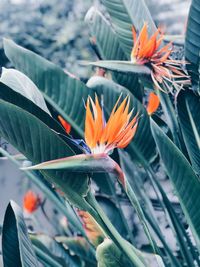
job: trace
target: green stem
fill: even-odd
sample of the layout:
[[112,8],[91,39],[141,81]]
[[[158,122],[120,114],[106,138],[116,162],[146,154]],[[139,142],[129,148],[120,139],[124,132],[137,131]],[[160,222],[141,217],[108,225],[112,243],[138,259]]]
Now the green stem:
[[157,253],[158,253],[158,249],[156,243],[151,235],[150,231],[147,224],[146,219],[145,217],[142,209],[135,193],[129,183],[127,179],[126,178],[125,191],[126,193],[133,207],[134,207],[142,225],[145,233],[152,247],[154,252]]
[[[149,167],[148,166],[147,172],[148,172],[155,183],[157,187],[160,192],[164,203],[171,221],[173,227],[177,236],[178,241],[181,251],[181,253],[183,257],[187,263],[189,267],[195,266],[191,252],[194,248],[184,228],[180,222],[177,218],[177,216],[175,213],[170,201],[169,200],[163,189],[160,184],[154,176],[153,170]],[[196,258],[197,262],[199,262],[199,259]],[[190,250],[187,248],[190,247]],[[184,235],[184,239],[183,237]]]
[[[155,254],[156,253],[161,254],[158,247],[157,247],[156,243],[152,237],[152,236],[148,227],[147,222],[148,221],[155,233],[158,237],[162,243],[168,254],[174,267],[175,266],[181,267],[178,261],[171,251],[164,239],[157,224],[156,226],[152,219],[148,216],[147,212],[143,212],[143,209],[142,209],[138,200],[135,194],[128,181],[126,179],[126,184],[127,194],[134,208],[135,208],[139,218],[143,226],[145,232],[149,240]],[[147,218],[148,220],[145,219]]]
[[170,262],[175,266],[181,267],[180,263],[178,261],[174,255],[173,254],[171,250],[165,240],[161,232],[160,233],[160,228],[156,225],[155,224],[152,219],[146,211],[144,211],[145,215],[145,216],[147,219],[152,228],[159,239],[162,243],[164,248],[166,249],[166,251],[170,258]]
[[127,256],[132,264],[137,267],[147,267],[145,264],[137,254],[136,251],[133,246],[131,248],[131,245],[129,246],[127,241],[122,238],[121,236],[113,226],[109,219],[107,217],[104,212],[99,205],[94,197],[90,191],[87,196],[86,201],[92,206],[95,211],[94,213],[91,208],[90,212],[88,209],[89,214],[90,213],[103,229],[104,231],[113,241]]
[[39,248],[34,245],[33,245],[35,252],[38,258],[45,262],[45,264],[48,264],[49,266],[56,267],[62,267],[62,265],[60,264],[47,254]]
[[[146,161],[141,155],[137,153],[137,155],[147,174],[151,182],[154,186],[154,190],[158,191],[162,198],[162,202],[160,199],[160,202],[163,203],[162,207],[164,207],[164,212],[165,212],[169,222],[175,230],[178,240],[178,242],[182,244],[179,248],[183,249],[182,246],[184,246],[184,251],[187,250],[187,255],[186,253],[187,261],[185,262],[189,262],[191,263],[187,266],[193,266],[194,263],[191,260],[191,254],[195,258],[197,262],[199,262],[198,255],[193,255],[192,250],[193,252],[194,248],[191,241],[188,236],[185,230],[179,220],[178,220],[170,201],[162,188],[159,182],[152,169]],[[182,232],[182,234],[178,233],[176,229],[177,225]],[[173,220],[176,220],[176,224],[175,226],[175,221]],[[190,255],[187,256],[188,252]],[[168,248],[165,249],[168,251]],[[163,241],[160,239],[159,237],[160,241]],[[188,251],[188,247],[190,248]],[[182,252],[183,256],[184,252]]]
[[127,222],[127,221],[121,208],[121,206],[115,191],[113,187],[113,184],[111,183],[111,179],[108,179],[108,182],[113,198],[114,196],[115,202],[117,205],[118,210],[119,208],[119,213],[123,223],[126,229],[128,235],[132,244],[134,244],[135,241],[132,233]]
[[175,113],[176,115],[175,110],[170,99],[168,94],[160,91],[161,90],[156,90],[157,93],[159,97],[164,114],[168,123],[167,123],[171,131],[173,137],[174,143],[175,143],[177,147],[181,148],[180,136],[179,136],[180,131],[178,122]]

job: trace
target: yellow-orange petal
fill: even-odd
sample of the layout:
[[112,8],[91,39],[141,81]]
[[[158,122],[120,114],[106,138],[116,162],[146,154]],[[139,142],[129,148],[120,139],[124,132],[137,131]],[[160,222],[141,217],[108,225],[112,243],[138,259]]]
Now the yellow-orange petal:
[[158,108],[160,103],[159,97],[155,94],[152,91],[149,95],[149,97],[147,107],[146,109],[148,114],[150,115],[155,112]]

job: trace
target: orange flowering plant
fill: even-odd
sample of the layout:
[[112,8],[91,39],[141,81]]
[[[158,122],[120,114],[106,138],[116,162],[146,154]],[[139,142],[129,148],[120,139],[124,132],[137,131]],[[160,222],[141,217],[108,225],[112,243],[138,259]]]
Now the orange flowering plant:
[[[42,196],[51,201],[57,211],[55,217],[50,217],[48,208],[41,204],[40,198],[32,192],[26,192],[23,202],[23,210],[32,213],[39,208],[45,218],[45,226],[40,233],[28,232],[22,210],[11,200],[6,211],[2,231],[2,253],[5,266],[66,266],[68,260],[72,266],[97,266],[101,267],[122,266],[147,267],[152,266],[179,267],[183,266],[190,267],[200,266],[200,184],[199,180],[200,168],[200,133],[199,62],[200,58],[199,27],[200,6],[197,1],[192,1],[188,21],[185,39],[178,42],[175,36],[165,35],[161,29],[156,27],[144,1],[130,0],[117,0],[113,1],[101,0],[109,15],[109,19],[94,7],[89,10],[85,19],[91,34],[92,45],[99,61],[87,63],[98,68],[89,72],[87,83],[36,54],[7,39],[4,40],[4,50],[7,57],[16,69],[2,69],[0,80],[0,136],[16,148],[22,154],[12,155],[0,146],[1,160],[9,159],[16,164],[35,185],[40,189]],[[42,220],[37,226],[37,218],[32,218],[35,229],[44,224]],[[16,255],[16,261],[11,265],[9,255]],[[47,221],[53,229],[53,233],[48,232]]]

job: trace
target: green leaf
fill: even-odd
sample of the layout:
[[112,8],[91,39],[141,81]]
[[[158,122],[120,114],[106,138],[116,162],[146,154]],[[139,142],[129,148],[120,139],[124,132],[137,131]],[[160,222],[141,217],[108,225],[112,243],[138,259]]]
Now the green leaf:
[[[110,196],[103,196],[101,195],[96,197],[97,201],[100,205],[111,222],[115,227],[122,237],[126,238],[126,232],[127,232],[120,216],[119,208],[112,198],[112,200],[111,201]],[[110,178],[111,180],[111,177]]]
[[89,92],[87,86],[78,79],[69,73],[63,71],[62,69],[38,55],[26,49],[19,46],[12,41],[4,38],[4,48],[6,55],[12,63],[16,69],[20,70],[30,78],[42,92],[45,98],[61,115],[80,135],[83,135],[83,131],[85,108],[84,110],[83,99],[87,98]]
[[[16,106],[0,99],[0,135],[4,138],[35,164],[46,161],[74,155],[73,150],[53,131],[36,117]],[[88,178],[86,175],[70,174],[63,171],[56,171],[51,170],[41,172],[49,182],[53,183],[57,186],[64,192],[66,196],[73,204],[81,206],[85,204],[83,197],[87,194],[88,186]]]
[[163,162],[168,175],[175,189],[181,205],[190,226],[199,248],[200,232],[200,213],[199,215],[200,207],[200,184],[198,179],[188,161],[176,146],[172,142],[152,120],[151,123],[152,132],[161,158]]
[[87,64],[91,65],[107,69],[118,72],[127,73],[136,73],[142,75],[149,75],[151,74],[151,70],[147,67],[143,65],[135,64],[130,61],[129,61],[105,60],[106,61],[100,60],[102,61],[90,62]]
[[[45,261],[49,262],[49,257],[59,265],[57,266],[68,267],[79,267],[80,265],[80,260],[75,256],[69,255],[69,251],[65,250],[63,246],[60,244],[54,239],[46,235],[42,234],[38,234],[36,235],[31,235],[31,241],[34,246],[35,249],[36,247],[36,252],[38,251],[37,248],[38,249],[43,252],[42,256],[42,260]],[[46,253],[46,258],[45,256]]]
[[144,24],[144,21],[148,23],[149,34],[153,34],[155,32],[156,28],[149,11],[146,5],[144,0],[107,0],[101,0],[110,15],[112,24],[119,37],[122,47],[126,54],[126,55],[130,57],[131,51],[133,46],[132,29],[133,25],[136,29],[136,30],[140,31]]
[[35,266],[35,267],[39,266],[38,262],[35,255],[30,239],[29,240],[27,229],[24,221],[23,214],[19,206],[15,202],[11,201],[7,207],[4,219],[2,234],[2,247],[3,259],[4,267],[26,267]]
[[130,153],[131,157],[138,160],[137,154],[142,154],[148,161],[152,159],[155,155],[155,144],[151,132],[150,128],[149,117],[147,114],[145,109],[141,103],[125,88],[107,79],[101,77],[93,77],[88,81],[87,86],[94,90],[99,96],[103,95],[104,99],[104,109],[107,114],[109,114],[114,106],[120,94],[123,93],[123,96],[130,95],[130,108],[134,108],[133,115],[136,115],[139,111],[139,121],[137,130],[132,142],[131,142],[127,148],[127,151]]
[[14,69],[10,69],[2,68],[2,73],[0,78],[0,82],[4,83],[6,85],[27,98],[30,100],[50,115],[50,113],[47,107],[42,94],[33,82],[25,75],[19,71],[18,71]]
[[96,255],[98,263],[98,267],[119,267],[130,266],[130,265],[123,253],[119,249],[111,240],[107,239],[105,239],[104,242],[97,247]]
[[48,126],[56,132],[66,135],[66,133],[62,126],[55,120],[45,112],[39,107],[30,100],[19,93],[13,90],[2,82],[0,82],[0,99],[15,105],[23,109],[32,114],[38,118]]
[[[83,236],[85,236],[85,232],[84,231],[81,223],[73,211],[72,208],[69,203],[65,201],[61,201],[61,200],[55,192],[51,185],[47,185],[46,180],[42,179],[39,175],[30,171],[23,171],[25,172],[25,176],[29,179],[45,194],[47,198],[49,198],[55,206],[58,211],[65,216],[66,216],[69,222],[70,227],[75,231],[79,231]],[[0,153],[6,157],[8,159],[10,159],[19,169],[21,166],[21,162],[20,164],[19,159],[16,159],[15,156],[12,156],[6,151],[0,147]]]
[[[65,143],[70,145],[72,147],[72,143],[66,133],[66,132],[60,123],[59,123],[53,118],[48,114],[41,109],[31,101],[30,100],[19,93],[16,92],[4,84],[0,82],[0,99],[5,100],[5,101],[13,104],[27,111],[32,114],[38,118],[50,128],[56,132],[62,138]],[[73,150],[78,154],[83,152],[78,145],[73,145]]]
[[192,92],[193,91],[181,91],[177,99],[177,103],[179,118],[183,135],[187,149],[188,152],[193,166],[195,171],[200,174],[200,120],[200,97]]
[[191,64],[187,64],[187,68],[190,74],[192,79],[192,83],[195,89],[199,91],[199,88],[196,86],[199,86],[199,67],[200,59],[199,61],[200,45],[200,33],[199,35],[200,29],[200,2],[197,0],[192,0],[189,13],[185,40],[185,57],[187,61]]
[[[109,239],[105,239],[104,242],[97,247],[96,255],[98,263],[98,267],[119,267],[130,266],[129,262],[127,262],[127,259],[117,246]],[[154,254],[143,253],[139,250],[135,250],[139,257],[144,259],[145,257],[145,262],[146,266],[155,266],[155,262],[156,264],[157,262],[156,266],[162,267],[166,267],[165,266],[162,260],[158,255]],[[133,248],[130,243],[126,242],[126,243],[130,248],[131,249]]]
[[[100,12],[95,8],[91,7],[86,15],[85,20],[89,27],[92,40],[92,44],[96,46],[101,58],[105,60],[126,60],[126,61],[130,60],[130,55],[128,58],[122,49],[117,35],[112,26]],[[121,85],[129,89],[133,94],[135,96],[140,100],[142,100],[143,91],[138,82],[137,75],[128,73],[118,73],[114,72],[116,73],[112,73],[113,79]]]
[[56,241],[62,244],[70,251],[74,253],[84,260],[89,262],[91,264],[95,264],[96,260],[93,254],[92,254],[89,246],[85,239],[81,237],[72,237],[60,236],[55,237]]
[[124,184],[124,176],[122,171],[118,164],[107,155],[108,154],[82,154],[74,156],[63,158],[58,159],[41,163],[33,166],[23,168],[21,169],[30,170],[58,170],[63,169],[66,171],[76,173],[111,173],[115,174],[120,181]]

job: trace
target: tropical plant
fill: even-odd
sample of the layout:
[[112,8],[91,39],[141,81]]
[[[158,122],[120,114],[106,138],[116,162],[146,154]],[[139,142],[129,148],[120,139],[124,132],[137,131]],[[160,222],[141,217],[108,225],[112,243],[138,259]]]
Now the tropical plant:
[[[87,13],[85,22],[90,29],[92,45],[99,59],[95,62],[83,62],[87,66],[95,66],[96,72],[85,84],[76,77],[31,51],[26,49],[7,39],[4,40],[4,51],[15,69],[3,69],[0,81],[0,135],[10,143],[33,164],[22,169],[26,174],[58,208],[68,221],[64,234],[53,237],[47,235],[27,232],[22,212],[16,204],[11,201],[6,211],[2,231],[2,252],[4,267],[21,266],[85,266],[134,266],[139,267],[156,266],[191,267],[200,266],[200,212],[200,131],[199,56],[200,4],[195,0],[191,3],[184,46],[185,50],[184,58],[177,58],[176,48],[171,43],[165,44],[165,36],[159,28],[157,29],[143,0],[101,0],[109,15],[109,20],[99,11],[93,7]],[[124,199],[128,204],[130,213],[135,214],[146,237],[147,246],[139,246],[123,205]],[[176,245],[174,250],[169,244],[165,232],[155,212],[155,204],[148,193],[151,190]],[[169,180],[178,201],[178,209],[185,214],[181,217],[160,179],[161,173]],[[29,191],[25,199],[27,209],[31,212],[43,206],[41,199]],[[0,152],[18,166],[22,166],[19,160],[0,147]],[[100,188],[100,196],[94,192],[94,182]],[[144,181],[148,181],[148,188],[145,187]]]

